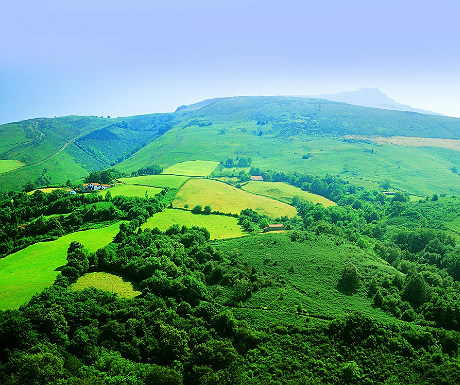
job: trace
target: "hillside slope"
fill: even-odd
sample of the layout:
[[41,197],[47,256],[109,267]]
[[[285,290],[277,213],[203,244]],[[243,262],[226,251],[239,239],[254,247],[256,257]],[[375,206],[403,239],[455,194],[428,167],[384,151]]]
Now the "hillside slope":
[[433,193],[460,193],[460,178],[455,170],[460,169],[458,151],[441,148],[434,142],[431,147],[413,147],[375,143],[371,140],[374,136],[387,137],[436,138],[460,141],[460,119],[447,117],[364,107],[318,99],[299,97],[231,97],[206,100],[193,105],[180,107],[174,113],[145,115],[113,119],[93,117],[67,117],[51,119],[36,119],[0,126],[0,159],[20,161],[26,165],[0,175],[1,190],[20,189],[30,180],[38,186],[63,183],[68,179],[74,180],[84,176],[91,171],[117,165],[120,170],[129,172],[154,163],[169,166],[180,161],[203,160],[219,161],[228,157],[251,156],[254,166],[267,169],[308,172],[315,174],[336,174],[372,188],[388,179],[392,188],[424,195]]

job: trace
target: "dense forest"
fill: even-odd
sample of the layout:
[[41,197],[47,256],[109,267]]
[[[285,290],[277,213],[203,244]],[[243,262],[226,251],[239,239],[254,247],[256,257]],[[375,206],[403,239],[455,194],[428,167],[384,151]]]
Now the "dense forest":
[[[0,311],[0,384],[127,384],[131,385],[154,384],[457,384],[460,377],[460,249],[456,229],[449,225],[459,217],[459,198],[435,195],[412,202],[407,194],[399,192],[389,197],[377,191],[369,191],[332,176],[320,177],[295,173],[272,172],[253,168],[248,174],[262,175],[264,180],[284,182],[333,200],[338,205],[328,207],[294,198],[292,204],[298,209],[298,216],[276,218],[286,229],[285,233],[260,235],[259,231],[274,220],[249,209],[243,210],[237,220],[249,234],[239,240],[211,241],[208,229],[174,225],[165,231],[139,228],[150,216],[168,206],[175,191],[166,189],[152,198],[104,197],[94,194],[69,195],[62,191],[7,194],[0,203],[0,253],[5,256],[30,244],[78,230],[123,220],[118,233],[109,245],[94,252],[87,251],[84,244],[72,241],[67,252],[67,264],[62,268],[53,285],[16,310]],[[280,262],[269,257],[261,263],[249,263],[242,256],[251,254],[250,243],[259,242],[260,237],[269,249],[283,243],[285,254],[324,242],[326,254],[342,248],[351,254],[331,289],[351,299],[363,294],[373,313],[362,313],[358,307],[338,316],[313,312],[300,303],[273,309],[254,305],[261,294],[284,288],[289,280],[300,268],[295,261],[281,274]],[[69,288],[81,276],[93,271],[113,273],[133,282],[142,292],[130,300],[92,287],[78,292]],[[350,257],[356,250],[381,264],[383,269],[366,267]],[[234,185],[244,183],[248,177],[244,171]],[[251,316],[255,311],[269,320]]]

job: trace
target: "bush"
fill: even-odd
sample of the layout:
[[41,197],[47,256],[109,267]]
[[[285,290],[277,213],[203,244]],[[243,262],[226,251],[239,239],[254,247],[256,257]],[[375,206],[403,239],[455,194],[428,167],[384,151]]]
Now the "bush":
[[361,278],[359,273],[356,267],[352,264],[348,264],[344,266],[342,271],[340,280],[338,285],[338,289],[343,292],[349,294],[355,293],[360,286]]

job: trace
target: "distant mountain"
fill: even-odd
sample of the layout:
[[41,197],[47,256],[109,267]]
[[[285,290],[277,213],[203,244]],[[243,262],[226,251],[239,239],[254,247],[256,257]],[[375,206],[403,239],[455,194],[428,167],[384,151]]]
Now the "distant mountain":
[[364,88],[354,91],[346,91],[335,94],[324,94],[312,96],[311,97],[333,101],[346,103],[359,106],[370,107],[391,110],[415,112],[424,114],[441,115],[441,114],[429,111],[414,108],[408,105],[401,104],[392,99],[377,88]]

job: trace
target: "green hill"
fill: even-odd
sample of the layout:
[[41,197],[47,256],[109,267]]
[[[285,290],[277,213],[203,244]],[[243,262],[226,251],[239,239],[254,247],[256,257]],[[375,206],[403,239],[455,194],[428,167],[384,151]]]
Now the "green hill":
[[[218,161],[231,157],[243,156],[252,158],[252,166],[273,170],[306,172],[317,175],[332,174],[368,187],[375,187],[388,180],[392,189],[399,189],[425,196],[433,193],[460,194],[460,158],[456,149],[460,139],[460,119],[409,112],[378,109],[303,97],[233,97],[207,100],[194,105],[180,107],[174,113],[145,115],[113,119],[75,116],[51,119],[35,119],[0,126],[0,159],[22,161],[25,166],[0,175],[1,190],[20,189],[31,180],[38,187],[63,183],[68,179],[79,179],[91,171],[114,166],[124,172],[131,172],[154,163],[167,167],[178,162],[195,160]],[[410,144],[403,141],[376,141],[375,136],[386,137],[412,137]],[[440,140],[430,142],[429,138],[449,140],[444,144]],[[422,143],[418,144],[417,138],[428,138]]]

